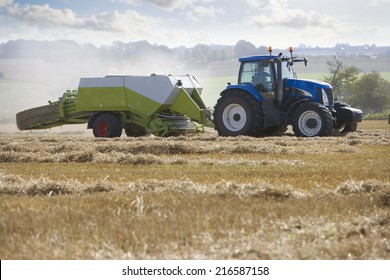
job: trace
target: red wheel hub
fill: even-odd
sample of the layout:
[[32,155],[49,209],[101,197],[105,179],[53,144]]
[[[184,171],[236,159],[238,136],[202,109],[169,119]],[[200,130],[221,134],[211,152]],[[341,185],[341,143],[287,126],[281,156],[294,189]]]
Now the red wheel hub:
[[109,127],[108,122],[104,121],[100,121],[97,126],[97,128],[98,132],[101,137],[107,137],[109,133]]

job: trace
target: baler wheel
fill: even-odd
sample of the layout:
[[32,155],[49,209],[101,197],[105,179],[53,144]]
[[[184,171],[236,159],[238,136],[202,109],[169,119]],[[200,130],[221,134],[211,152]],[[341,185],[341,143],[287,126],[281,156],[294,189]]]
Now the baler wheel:
[[16,114],[16,118],[17,126],[19,130],[40,129],[44,128],[45,124],[49,123],[53,124],[54,123],[58,123],[62,122],[59,116],[58,109],[58,105],[55,103],[51,104],[30,109],[20,112]]
[[122,129],[120,120],[114,115],[112,114],[102,114],[94,121],[93,128],[93,133],[95,137],[102,137],[107,138],[120,137],[122,133]]

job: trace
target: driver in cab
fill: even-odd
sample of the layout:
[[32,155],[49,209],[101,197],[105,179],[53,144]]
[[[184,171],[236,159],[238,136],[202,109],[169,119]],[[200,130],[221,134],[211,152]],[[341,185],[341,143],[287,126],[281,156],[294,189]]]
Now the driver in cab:
[[259,66],[258,64],[258,70],[252,78],[252,80],[253,84],[258,91],[263,92],[273,92],[272,85],[271,77],[270,73],[270,69],[269,67],[265,67],[260,64]]

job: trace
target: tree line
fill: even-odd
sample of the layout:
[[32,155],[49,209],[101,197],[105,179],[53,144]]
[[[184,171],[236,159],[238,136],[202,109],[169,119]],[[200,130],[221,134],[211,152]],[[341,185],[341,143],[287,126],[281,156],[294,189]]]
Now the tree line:
[[384,117],[390,109],[390,83],[377,72],[367,73],[361,74],[360,69],[355,66],[349,65],[345,65],[336,55],[332,59],[327,62],[329,73],[324,79],[324,81],[330,83],[332,85],[335,98],[339,101],[345,101],[354,107],[362,109],[366,115],[373,115],[377,117]]
[[[29,40],[12,40],[4,43],[0,43],[0,58],[5,58],[32,59],[36,58],[48,60],[66,60],[75,61],[100,58],[101,59],[127,59],[136,58],[141,55],[168,55],[179,59],[186,62],[202,65],[214,61],[223,61],[245,56],[257,54],[268,54],[268,47],[264,45],[258,47],[250,42],[243,40],[238,41],[235,45],[215,45],[199,44],[192,47],[180,47],[170,48],[164,45],[152,44],[147,41],[127,42],[116,41],[110,44],[98,47],[92,44],[80,44],[70,40],[45,41]],[[317,55],[318,53],[332,55],[338,52],[340,55],[385,57],[390,58],[390,46],[386,47],[378,47],[374,45],[354,46],[347,44],[337,44],[331,48],[311,47],[301,44],[295,50],[304,55]],[[281,52],[286,52],[286,49],[282,50],[275,49],[275,53]]]

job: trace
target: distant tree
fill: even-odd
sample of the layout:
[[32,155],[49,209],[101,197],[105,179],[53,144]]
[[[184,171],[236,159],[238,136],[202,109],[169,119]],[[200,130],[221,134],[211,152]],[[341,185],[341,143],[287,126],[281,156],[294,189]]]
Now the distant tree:
[[357,81],[353,84],[352,89],[352,95],[348,99],[349,103],[353,106],[357,107],[361,109],[366,113],[372,113],[381,112],[390,107],[390,86],[388,82],[383,78],[382,78],[378,72],[373,72],[365,74]]
[[3,72],[0,72],[0,79],[3,79],[5,76]]
[[234,47],[232,46],[225,46],[222,51],[222,54],[223,60],[233,59],[234,57]]
[[256,47],[256,46],[249,42],[244,40],[239,40],[241,41],[238,41],[234,49],[234,52],[237,57],[252,55],[256,54],[258,51]]
[[258,53],[261,54],[268,54],[268,47],[266,46],[260,46],[258,49]]
[[195,46],[194,46],[192,50],[192,58],[195,60],[203,62],[207,62],[211,60],[212,52],[212,48],[208,45],[203,44],[199,44]]
[[358,78],[359,72],[360,74],[360,69],[355,66],[345,66],[341,60],[340,61],[335,55],[332,60],[327,61],[329,71],[329,75],[324,78],[324,81],[332,85],[334,94],[336,98],[341,99],[347,98],[351,93],[351,88]]
[[351,48],[351,45],[348,43],[339,43],[335,45],[335,49],[339,51],[341,50],[345,50]]

